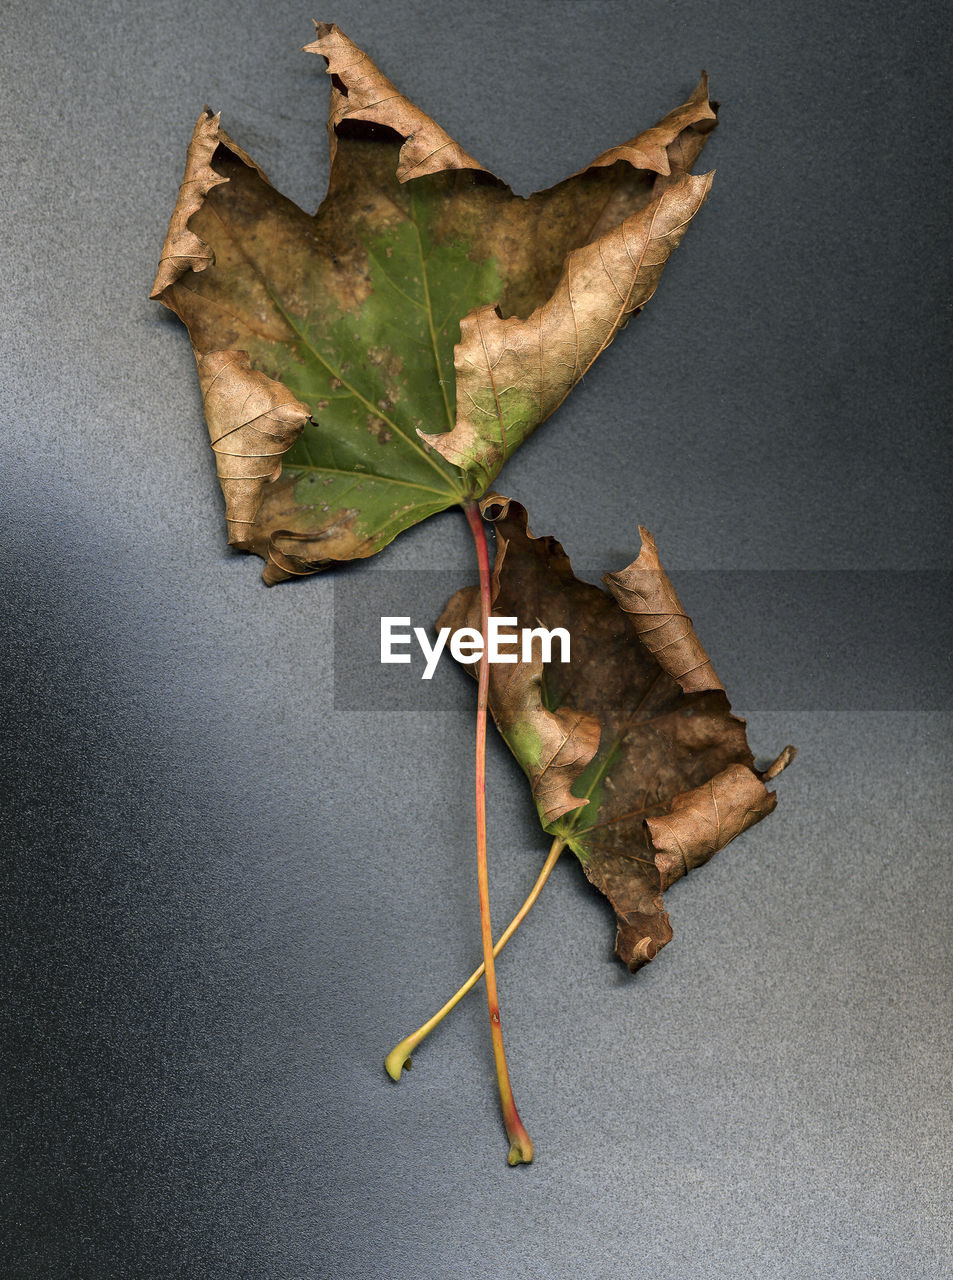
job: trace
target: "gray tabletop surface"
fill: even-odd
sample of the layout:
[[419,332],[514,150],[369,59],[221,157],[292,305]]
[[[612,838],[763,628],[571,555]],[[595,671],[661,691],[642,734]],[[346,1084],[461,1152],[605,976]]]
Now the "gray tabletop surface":
[[[706,67],[722,117],[705,157],[716,183],[653,300],[508,468],[505,485],[588,574],[621,567],[638,551],[637,523],[651,528],[762,760],[795,742],[776,813],[668,894],[675,941],[634,978],[612,958],[612,913],[567,857],[498,966],[515,1094],[539,1152],[531,1168],[507,1168],[482,996],[472,995],[422,1050],[398,1087],[383,1074],[382,1055],[447,997],[479,957],[472,818],[473,688],[459,671],[378,687],[371,632],[387,591],[429,623],[446,587],[475,578],[466,524],[452,511],[400,537],[374,564],[266,591],[257,559],[230,554],[186,331],[147,296],[197,112],[208,102],[284,193],[314,209],[328,180],[324,64],[302,53],[313,13],[292,3],[37,3],[9,10],[2,34],[4,724],[2,1274],[12,1280],[358,1280],[953,1276],[950,1079],[951,977],[949,326],[949,9],[944,4],[668,2],[341,0],[326,13],[464,147],[523,194],[551,184],[681,102]],[[495,736],[488,756],[493,917],[507,920],[534,878],[546,847],[521,773]]]

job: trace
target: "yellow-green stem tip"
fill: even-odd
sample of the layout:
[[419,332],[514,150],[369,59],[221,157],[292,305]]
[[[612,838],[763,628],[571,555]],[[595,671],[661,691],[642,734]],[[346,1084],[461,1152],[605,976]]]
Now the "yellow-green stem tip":
[[411,1054],[407,1052],[402,1043],[390,1052],[385,1059],[384,1063],[387,1073],[395,1082],[400,1080],[403,1070],[410,1070],[412,1066]]
[[511,1144],[508,1159],[508,1163],[512,1166],[532,1163],[534,1156],[534,1146],[527,1133],[524,1137],[514,1139]]

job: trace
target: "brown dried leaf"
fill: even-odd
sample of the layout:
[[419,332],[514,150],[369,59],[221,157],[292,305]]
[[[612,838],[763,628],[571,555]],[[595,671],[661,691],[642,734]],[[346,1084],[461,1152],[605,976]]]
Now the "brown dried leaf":
[[[483,491],[509,455],[556,407],[630,316],[650,298],[668,256],[708,192],[710,178],[688,173],[716,122],[705,78],[690,98],[647,132],[604,153],[573,177],[527,199],[512,193],[411,102],[334,26],[320,25],[308,50],[325,58],[331,82],[329,130],[332,165],[327,196],[313,218],[282,197],[206,109],[197,123],[152,293],[186,323],[200,368],[219,357],[264,383],[281,409],[279,431],[271,408],[265,445],[256,429],[229,432],[227,463],[219,457],[231,543],[263,556],[267,583],[375,553],[406,527]],[[221,455],[221,422],[249,424],[241,378],[219,384],[209,430]],[[222,403],[227,386],[237,403]]]
[[[604,577],[612,594],[577,579],[559,542],[530,535],[523,506],[492,494],[482,506],[497,531],[497,552],[493,583],[493,614],[517,618],[519,627],[566,628],[571,636],[571,662],[490,664],[490,708],[500,731],[529,778],[544,830],[567,841],[593,884],[610,899],[617,916],[616,952],[632,971],[653,958],[673,935],[661,897],[664,890],[774,808],[776,799],[761,779],[776,776],[794,756],[790,747],[762,775],[756,772],[742,720],[731,714],[729,702],[659,560],[653,539],[644,531],[641,555],[626,570]],[[479,595],[472,587],[454,595],[437,626],[479,625]],[[558,803],[554,804],[547,774],[558,764]]]

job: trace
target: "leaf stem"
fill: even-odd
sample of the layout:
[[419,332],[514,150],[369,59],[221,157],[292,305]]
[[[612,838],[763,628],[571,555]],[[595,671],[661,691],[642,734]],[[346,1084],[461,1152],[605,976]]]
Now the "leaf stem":
[[[486,970],[482,962],[470,977],[441,1009],[411,1035],[402,1040],[385,1058],[385,1068],[393,1080],[398,1081],[403,1070],[410,1068],[412,1055],[427,1037],[477,983]],[[497,957],[532,908],[565,846],[565,841],[557,837],[553,842],[542,868],[528,896],[493,948],[493,957]]]
[[489,621],[492,603],[489,559],[485,528],[478,505],[470,499],[463,507],[474,538],[479,568],[483,649],[479,670],[476,734],[476,820],[478,887],[486,987],[496,1072],[505,1127],[510,1141],[509,1161],[511,1165],[532,1162],[533,1144],[519,1117],[513,1097],[504,1049],[496,981],[488,884],[486,833],[485,757],[489,671],[488,655]]

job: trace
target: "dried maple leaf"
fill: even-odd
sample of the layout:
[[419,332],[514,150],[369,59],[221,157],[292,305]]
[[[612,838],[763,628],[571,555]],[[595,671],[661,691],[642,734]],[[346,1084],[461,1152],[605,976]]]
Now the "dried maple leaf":
[[[643,528],[640,557],[620,573],[604,575],[608,592],[577,579],[559,542],[530,535],[523,506],[492,494],[481,505],[497,532],[497,551],[493,577],[493,614],[517,619],[519,627],[565,628],[570,634],[570,662],[546,661],[534,650],[533,661],[490,665],[489,705],[500,732],[527,775],[543,828],[572,848],[590,881],[609,899],[617,915],[616,953],[633,970],[652,959],[673,935],[661,893],[773,809],[777,798],[763,784],[782,770],[795,754],[790,746],[763,773],[756,772],[743,721],[732,714],[727,697],[660,562],[653,539]],[[476,588],[466,588],[452,597],[437,627],[479,626],[480,602]]]
[[271,582],[377,552],[402,530],[449,506],[482,494],[508,456],[555,408],[633,313],[650,299],[666,260],[707,195],[712,177],[689,173],[716,121],[704,78],[692,97],[644,134],[603,154],[577,175],[527,199],[513,194],[403,96],[335,26],[319,26],[310,50],[325,58],[332,83],[329,123],[331,170],[327,196],[313,218],[274,190],[254,161],[221,130],[218,117],[203,111],[195,130],[152,294],[177,313],[189,329],[225,500],[230,542],[265,558],[265,581]]

